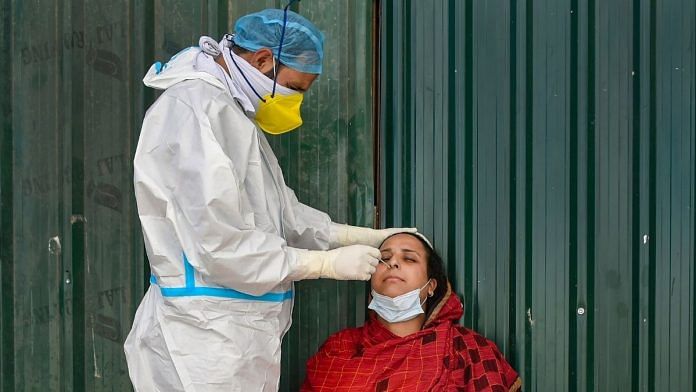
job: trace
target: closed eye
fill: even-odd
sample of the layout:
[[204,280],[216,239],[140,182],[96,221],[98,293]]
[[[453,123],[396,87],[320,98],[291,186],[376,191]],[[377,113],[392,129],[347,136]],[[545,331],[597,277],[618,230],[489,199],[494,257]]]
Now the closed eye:
[[287,84],[286,87],[294,91],[301,93],[305,93],[306,91],[306,89],[296,85],[292,84]]

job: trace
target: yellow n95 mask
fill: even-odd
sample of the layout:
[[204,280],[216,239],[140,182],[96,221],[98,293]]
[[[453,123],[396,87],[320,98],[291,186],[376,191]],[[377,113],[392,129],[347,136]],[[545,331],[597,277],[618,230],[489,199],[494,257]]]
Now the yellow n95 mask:
[[303,94],[295,93],[296,94],[284,95],[277,94],[273,96],[269,94],[263,97],[258,107],[255,118],[257,123],[261,129],[270,134],[277,135],[291,131],[301,126],[303,123],[300,112],[300,108],[303,100]]

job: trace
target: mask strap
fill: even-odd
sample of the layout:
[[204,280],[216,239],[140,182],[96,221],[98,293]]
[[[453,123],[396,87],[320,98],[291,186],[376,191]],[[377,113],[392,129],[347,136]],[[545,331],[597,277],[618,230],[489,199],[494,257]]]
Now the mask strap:
[[[420,303],[421,308],[424,305],[431,296],[429,295],[425,296],[427,297]],[[431,277],[426,283],[424,286],[423,285],[419,291],[428,286],[428,285],[432,279]]]
[[[280,63],[282,49],[287,21],[287,16],[288,8],[295,2],[300,0],[290,0],[288,4],[284,8],[284,18],[280,41],[277,56]],[[277,82],[277,77],[278,73],[275,70],[275,61],[274,63],[274,73],[273,86],[272,91],[271,98],[273,98],[275,94]]]
[[251,82],[249,81],[244,73],[236,62],[234,58],[235,55],[232,50],[232,47],[229,48],[230,53],[230,57],[235,66],[244,79],[250,87],[254,93],[261,101],[265,103],[266,102],[256,90],[253,86]]
[[429,278],[425,285],[420,288],[419,290],[421,290],[427,286],[430,282],[432,279],[433,278]]

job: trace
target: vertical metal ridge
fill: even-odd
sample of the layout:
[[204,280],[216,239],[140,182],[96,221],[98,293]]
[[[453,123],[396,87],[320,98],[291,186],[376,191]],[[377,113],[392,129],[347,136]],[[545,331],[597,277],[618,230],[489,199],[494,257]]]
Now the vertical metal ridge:
[[[154,6],[154,0],[143,0],[143,11],[142,26],[144,34],[144,43],[142,47],[142,54],[146,64],[154,62],[155,54],[155,23],[151,22],[156,20]],[[144,262],[141,267],[143,270],[143,278],[142,283],[144,288],[143,293],[146,291],[150,284],[149,282],[150,270],[149,263],[145,247],[141,250]],[[152,105],[155,100],[155,92],[153,88],[143,88],[143,106],[146,108]],[[136,299],[135,303],[139,303],[139,298],[142,293],[138,293],[136,289],[131,293]]]
[[517,178],[515,174],[517,170],[517,136],[518,132],[517,123],[517,41],[517,0],[510,0],[509,45],[510,54],[509,67],[509,92],[510,100],[509,107],[510,117],[509,176],[509,214],[510,218],[509,225],[509,280],[508,284],[509,296],[509,317],[508,346],[511,350],[507,355],[513,367],[515,366],[514,360],[517,352],[517,343],[515,339],[517,328],[517,303],[515,299],[517,295],[517,272],[516,268],[517,242],[516,232],[517,228]]
[[588,69],[587,84],[587,172],[587,230],[586,234],[587,240],[587,246],[586,250],[587,258],[587,347],[586,365],[587,371],[587,391],[593,391],[595,384],[594,370],[595,350],[594,344],[595,316],[595,304],[594,300],[595,294],[595,216],[596,212],[595,205],[595,164],[596,160],[595,151],[595,95],[596,91],[595,70],[595,38],[596,34],[595,13],[595,0],[588,0],[588,56],[587,65]]
[[472,275],[473,271],[473,158],[473,98],[472,94],[473,78],[473,67],[472,6],[473,0],[468,0],[465,4],[465,83],[465,107],[464,154],[464,187],[465,191],[464,202],[464,275],[465,309],[467,309],[465,319],[470,326],[476,327],[475,294]]
[[[525,87],[525,212],[525,271],[524,275],[525,283],[525,306],[527,314],[530,314],[532,308],[533,240],[532,236],[533,220],[532,212],[533,204],[532,200],[533,194],[533,124],[533,67],[534,63],[533,50],[533,34],[534,26],[533,22],[534,0],[529,0],[526,4],[525,26],[526,30],[525,37],[525,70],[526,74]],[[525,367],[524,372],[527,385],[533,389],[532,378],[532,333],[531,316],[525,324]]]
[[372,226],[374,229],[380,227],[380,218],[382,207],[382,199],[381,176],[382,158],[381,153],[383,148],[380,142],[381,128],[381,108],[382,100],[378,98],[383,96],[382,92],[381,64],[382,56],[380,56],[382,39],[380,39],[381,31],[381,18],[382,0],[375,0],[372,5],[372,25],[371,38],[373,43],[372,52],[372,64],[371,75],[372,97],[379,97],[373,100],[372,132],[373,174],[373,206],[374,212]]
[[[693,294],[692,299],[691,319],[692,327],[692,350],[691,354],[692,368],[691,376],[692,388],[692,392],[696,392],[696,270],[692,269],[692,277],[691,281]],[[693,164],[692,178],[692,198],[691,202],[692,208],[696,207],[696,180],[693,176],[696,176],[696,142],[696,128],[696,123],[692,123],[692,150],[691,161]],[[693,235],[692,244],[692,268],[696,262],[696,213],[693,213],[692,228]],[[692,47],[693,60],[692,65],[692,84],[696,90],[696,48]],[[690,106],[692,111],[696,111],[696,91],[691,90],[694,92]],[[692,42],[696,42],[696,32],[692,30]],[[694,19],[696,24],[696,6],[694,6]],[[694,113],[691,121],[696,121],[696,113]]]
[[[129,44],[127,58],[128,69],[127,74],[127,79],[129,94],[131,101],[128,112],[130,129],[129,134],[129,142],[126,147],[128,154],[128,164],[132,171],[132,162],[137,146],[140,130],[141,119],[144,109],[144,86],[141,81],[140,74],[136,64],[142,64],[143,56],[142,48],[147,40],[139,41],[137,34],[129,34]],[[139,227],[139,217],[137,213],[137,207],[133,200],[134,210],[128,217],[128,227],[132,228],[133,240],[128,242],[129,251],[127,252],[133,261],[127,270],[128,280],[134,282],[135,286],[128,296],[129,305],[134,309],[138,306],[142,294],[149,285],[149,270],[145,248],[140,239],[140,232],[135,228]],[[129,1],[127,5],[128,19],[128,26],[130,31],[137,31],[148,23],[142,23],[150,19],[138,18],[139,11],[145,9],[140,4],[136,5],[135,1]]]
[[[414,113],[414,107],[411,82],[411,68],[412,59],[411,37],[400,42],[405,65],[403,66],[401,74],[402,78],[401,82],[402,86],[403,108],[408,108],[408,110],[402,110],[401,131],[402,137],[400,157],[402,170],[400,174],[402,187],[400,188],[401,194],[401,222],[405,223],[413,226],[415,218],[412,213],[414,204],[412,188],[413,181],[412,158],[413,141],[415,140],[413,121],[411,121],[411,117]],[[411,10],[411,3],[402,7],[402,22],[399,29],[401,34],[410,34],[412,25]]]
[[[0,281],[0,288],[3,293],[0,305],[0,391],[11,391],[15,389],[14,373],[15,369],[14,359],[15,355],[14,334],[14,262],[13,185],[13,161],[14,157],[13,140],[13,110],[12,99],[13,95],[12,56],[6,55],[0,58],[0,87],[0,130]],[[0,44],[4,53],[14,53],[12,45],[14,37],[12,29],[12,0],[3,0],[0,4],[0,27]]]
[[[85,239],[85,220],[78,220],[71,225],[71,238],[72,248],[70,265],[72,276],[72,350],[72,370],[73,382],[72,389],[80,391],[85,390],[86,382],[85,363],[86,311]],[[71,68],[71,97],[69,97],[72,111],[71,116],[70,144],[72,156],[71,214],[77,216],[84,216],[85,210],[85,166],[85,149],[83,100],[85,75],[81,71],[81,67],[85,62],[81,59],[72,58],[74,62]],[[73,19],[84,22],[84,9],[79,5],[74,8]]]
[[[55,100],[54,107],[54,117],[55,121],[52,125],[52,143],[56,150],[55,156],[52,160],[54,165],[49,171],[54,178],[62,179],[62,169],[66,161],[65,150],[70,151],[72,146],[65,143],[66,135],[70,135],[71,129],[64,124],[73,124],[72,115],[63,109],[61,103],[76,100],[71,81],[76,66],[72,57],[67,55],[67,50],[60,44],[54,61],[55,79],[52,92]],[[48,287],[55,285],[59,312],[65,315],[66,294],[70,287],[63,283],[64,272],[69,268],[73,268],[71,261],[62,253],[55,255],[55,265],[48,268],[53,270],[56,278],[54,283],[49,277]],[[78,18],[73,18],[73,9],[81,12],[80,5],[75,6],[69,1],[60,0],[56,2],[55,23],[55,34],[59,37],[63,36],[65,30],[74,30],[75,25],[80,25],[84,19]],[[57,197],[55,197],[57,220],[55,229],[58,236],[63,237],[63,224],[66,217],[66,207],[71,205],[69,201],[66,202],[65,191],[71,185],[65,185],[64,181],[59,181],[57,185]],[[61,321],[57,326],[59,358],[65,358],[64,354],[69,346],[75,347],[75,343],[84,336],[70,336],[66,335],[66,320],[60,316]],[[57,377],[56,384],[63,386],[70,385],[69,379],[64,372],[60,371]],[[72,387],[79,390],[84,389],[85,381],[72,378]],[[73,350],[73,362],[80,353]],[[56,332],[49,330],[49,335]]]
[[633,70],[632,91],[633,95],[632,116],[633,125],[632,140],[632,169],[631,198],[632,202],[631,235],[632,283],[632,321],[631,340],[633,349],[631,357],[631,390],[637,390],[639,381],[640,333],[640,267],[640,213],[641,207],[640,202],[641,198],[640,189],[640,169],[641,165],[640,156],[641,123],[640,114],[641,95],[640,80],[641,73],[640,28],[641,15],[640,10],[640,0],[633,0],[633,41],[632,66]]
[[199,0],[199,9],[201,10],[200,15],[200,32],[203,34],[209,34],[209,27],[208,0]]
[[[378,114],[381,127],[380,137],[382,150],[381,184],[383,198],[380,203],[382,208],[380,220],[383,225],[393,225],[394,219],[393,202],[388,204],[386,200],[394,201],[394,179],[396,175],[394,150],[394,132],[385,130],[395,130],[394,117],[394,109],[393,94],[381,94],[378,98],[381,102],[382,112]],[[383,86],[379,89],[383,92],[396,90],[392,82],[396,79],[391,76],[400,72],[394,64],[393,48],[394,44],[393,34],[395,19],[392,14],[393,0],[386,0],[381,3],[381,12],[384,18],[380,31],[380,58],[381,56],[379,82]]]
[[[696,269],[693,267],[696,262],[696,213],[694,213],[691,227],[693,235],[692,242],[692,288],[692,306],[691,310],[692,336],[691,342],[693,347],[696,347]],[[696,139],[696,129],[692,129],[692,148],[691,162],[693,163],[691,183],[692,181],[692,198],[691,202],[692,208],[696,206],[696,178],[692,177],[696,175],[696,145],[694,142]],[[692,388],[692,392],[696,392],[696,348],[692,348],[691,356],[692,366],[691,378]],[[692,82],[696,85],[696,59],[696,48],[692,47],[693,54],[692,71]],[[695,90],[690,106],[694,112],[696,105],[696,92]],[[692,31],[693,37],[692,42],[696,42],[696,32]],[[696,127],[696,123],[692,123],[692,127]],[[696,6],[694,6],[694,13],[696,14]],[[696,112],[693,116],[696,117]],[[696,15],[694,17],[696,20]]]
[[[144,14],[142,19],[144,36],[143,38],[144,42],[142,54],[146,64],[154,62],[155,56],[155,26],[157,23],[152,22],[157,20],[155,19],[154,0],[143,0],[143,10]],[[150,88],[144,88],[143,106],[148,107],[154,102],[155,98],[154,89]]]
[[[656,161],[656,135],[657,131],[656,116],[656,0],[650,0],[650,50],[649,103],[649,143],[650,147],[649,160],[649,238],[656,239]],[[656,248],[652,242],[649,246],[649,295],[648,350],[649,354],[648,377],[648,386],[650,390],[655,390],[656,385],[655,372],[655,325],[656,311],[655,307],[656,297]]]
[[[129,34],[127,51],[126,56],[126,64],[129,64],[126,71],[127,76],[126,81],[128,88],[128,94],[130,101],[127,109],[129,142],[126,147],[128,160],[132,161],[137,144],[139,133],[138,125],[140,121],[136,117],[139,112],[139,106],[142,105],[142,101],[136,92],[140,84],[137,77],[134,65],[138,57],[136,38],[136,34]],[[135,3],[131,1],[126,3],[127,15],[127,24],[129,31],[136,31],[135,27],[136,23]],[[134,262],[124,272],[129,275],[129,279],[133,279],[141,268]],[[134,260],[138,260],[140,255],[136,253],[136,247],[132,241],[127,244],[130,250],[126,253]],[[137,223],[139,219],[138,214],[131,214],[127,217],[128,223],[128,227],[137,227]],[[133,306],[137,306],[137,297],[131,296]],[[136,292],[140,293],[140,290],[132,290],[132,293]],[[134,230],[134,236],[138,232]],[[143,252],[142,248],[138,253]]]
[[577,329],[578,318],[575,310],[578,304],[577,272],[578,254],[578,170],[578,60],[578,0],[571,0],[571,11],[570,18],[571,22],[570,53],[570,118],[569,122],[570,130],[569,188],[569,236],[568,240],[569,246],[569,265],[568,284],[569,294],[568,313],[569,321],[568,364],[568,391],[573,392],[577,390]]
[[229,10],[229,2],[226,0],[217,0],[217,19],[216,23],[217,27],[217,35],[216,39],[223,36],[227,32],[231,31],[231,27],[229,24],[228,16]]
[[[455,43],[456,39],[456,34],[448,34],[448,78],[450,78],[447,89],[448,98],[447,113],[447,139],[448,143],[447,150],[447,192],[448,204],[450,211],[447,216],[448,220],[447,241],[447,254],[449,260],[456,260],[455,256],[458,248],[456,235],[457,231],[453,229],[456,225],[459,214],[459,203],[456,202],[457,198],[457,157],[456,153],[457,149],[457,118],[456,65],[456,55],[457,51]],[[451,32],[456,24],[456,0],[448,0],[448,26]],[[458,287],[456,262],[451,261],[446,263],[448,279],[453,287]]]

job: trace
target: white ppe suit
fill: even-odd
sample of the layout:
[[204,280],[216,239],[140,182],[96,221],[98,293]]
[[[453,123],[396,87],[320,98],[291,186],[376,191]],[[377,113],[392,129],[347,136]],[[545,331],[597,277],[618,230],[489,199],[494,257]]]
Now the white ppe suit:
[[202,70],[202,62],[210,66],[211,59],[195,46],[181,52],[165,65],[153,64],[144,80],[145,84],[164,91],[146,114],[134,161],[134,179],[137,204],[152,274],[151,285],[137,311],[125,348],[131,378],[136,391],[277,391],[279,382],[281,339],[290,326],[293,303],[293,284],[289,275],[302,249],[329,249],[332,223],[328,215],[300,203],[284,182],[280,167],[264,135],[246,115],[232,89],[218,77]]

